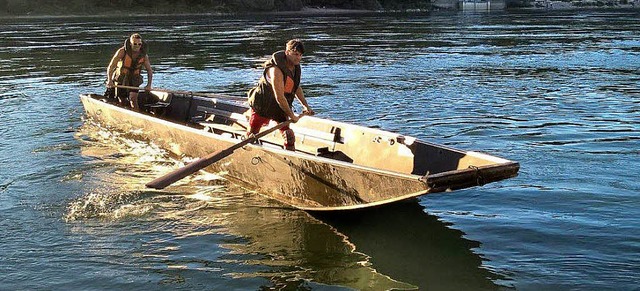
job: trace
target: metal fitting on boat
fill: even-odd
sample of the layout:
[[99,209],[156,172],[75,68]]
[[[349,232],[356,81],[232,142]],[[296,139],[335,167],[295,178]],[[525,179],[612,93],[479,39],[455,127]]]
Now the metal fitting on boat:
[[481,186],[485,184],[485,181],[480,170],[477,166],[471,165],[470,164],[469,168],[474,170],[475,171],[476,181],[476,185]]

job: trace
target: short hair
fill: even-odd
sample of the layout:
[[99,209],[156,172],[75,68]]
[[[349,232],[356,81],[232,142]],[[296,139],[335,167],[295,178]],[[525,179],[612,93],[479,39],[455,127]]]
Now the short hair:
[[302,54],[304,54],[304,45],[300,39],[291,39],[293,40],[289,40],[286,45],[286,50],[292,51],[296,51]]
[[138,33],[134,33],[130,35],[130,39],[140,39],[142,38],[140,34]]

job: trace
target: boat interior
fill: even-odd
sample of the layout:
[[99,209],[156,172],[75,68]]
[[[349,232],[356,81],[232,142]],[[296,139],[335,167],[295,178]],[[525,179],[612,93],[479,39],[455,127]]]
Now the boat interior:
[[[344,123],[306,115],[290,127],[295,132],[296,140],[295,148],[297,152],[344,163],[404,174],[421,176],[465,169],[496,165],[506,163],[511,161],[479,153],[462,151],[418,140],[414,138],[373,128]],[[243,98],[206,93],[151,91],[140,93],[139,98],[142,112],[169,121],[204,130],[216,134],[224,135],[240,139],[245,135],[248,125],[248,106]],[[259,140],[264,147],[277,147],[282,148],[283,140],[280,134],[271,134]],[[97,95],[90,95],[94,98],[117,104],[116,100]],[[263,130],[276,124],[272,123]]]

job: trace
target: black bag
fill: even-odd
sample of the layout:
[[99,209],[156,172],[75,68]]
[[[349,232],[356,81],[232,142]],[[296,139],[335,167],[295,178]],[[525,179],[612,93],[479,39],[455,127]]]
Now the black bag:
[[106,88],[106,90],[103,96],[109,99],[114,99],[115,97],[115,87],[110,87],[112,88]]

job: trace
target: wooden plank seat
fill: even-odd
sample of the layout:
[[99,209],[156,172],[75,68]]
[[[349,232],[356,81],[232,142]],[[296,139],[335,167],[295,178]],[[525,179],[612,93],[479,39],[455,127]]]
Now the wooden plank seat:
[[203,129],[209,132],[216,133],[229,133],[232,137],[237,138],[238,138],[246,134],[246,130],[236,127],[219,123],[217,123],[209,121],[198,122],[199,125],[203,126]]
[[340,135],[340,128],[335,128],[333,132],[328,132],[312,129],[296,126],[293,124],[289,127],[295,132],[296,136],[301,138],[303,142],[307,138],[333,143],[338,142],[342,142],[342,138]]
[[220,121],[217,123],[227,123],[236,124],[240,126],[246,130],[248,123],[246,116],[242,114],[223,110],[205,106],[198,106],[197,111],[202,111],[205,121],[213,122],[214,121]]

